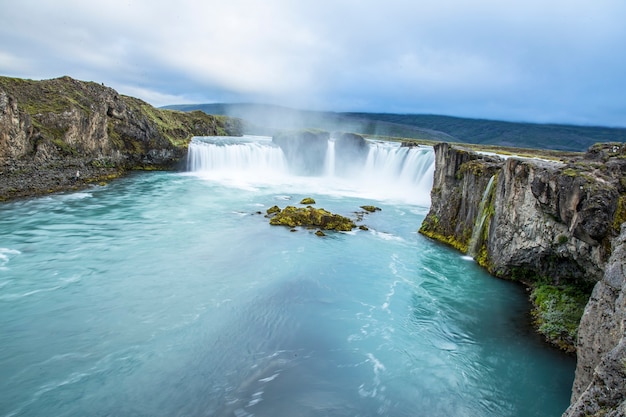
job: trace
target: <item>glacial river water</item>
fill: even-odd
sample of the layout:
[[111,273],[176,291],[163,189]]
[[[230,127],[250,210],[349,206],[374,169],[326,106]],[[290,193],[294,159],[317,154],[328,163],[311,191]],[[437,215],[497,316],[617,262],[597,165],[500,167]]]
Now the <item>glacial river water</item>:
[[[292,176],[279,151],[262,138],[253,138],[241,143],[209,139],[193,143],[189,173],[140,173],[84,191],[0,204],[0,416],[290,416],[557,417],[567,408],[575,361],[545,345],[529,330],[527,295],[521,286],[494,278],[457,253],[416,233],[428,209],[428,193],[432,179],[432,149],[408,150],[385,144],[372,144],[367,163],[347,176],[337,176],[329,166],[321,176]],[[262,213],[271,206],[297,205],[302,197],[314,197],[318,206],[353,218],[361,205],[372,204],[383,209],[362,218],[369,229],[317,237],[314,231],[270,226]]]

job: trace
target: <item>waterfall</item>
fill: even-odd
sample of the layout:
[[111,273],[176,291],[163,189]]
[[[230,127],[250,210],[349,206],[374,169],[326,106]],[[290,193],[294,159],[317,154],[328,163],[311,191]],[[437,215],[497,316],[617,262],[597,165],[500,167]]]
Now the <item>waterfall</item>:
[[471,238],[468,244],[468,248],[467,255],[475,259],[478,254],[479,248],[482,242],[481,236],[486,219],[488,214],[485,210],[485,206],[494,184],[495,174],[490,179],[486,187],[479,205]]
[[335,157],[335,143],[333,140],[329,140],[327,151],[325,158],[325,162],[324,171],[325,176],[331,177],[335,175],[336,158]]
[[[281,148],[275,145],[269,137],[246,136],[242,137],[195,137],[189,145],[187,161],[187,171],[211,180],[255,186],[279,185],[292,188],[300,188],[302,192],[312,192],[346,194],[365,198],[388,199],[422,205],[429,205],[434,169],[434,153],[431,147],[402,147],[398,142],[368,141],[363,154],[353,154],[337,148],[333,139],[329,140],[326,154],[318,175],[302,175],[298,171],[298,167],[290,166]],[[306,165],[307,149],[303,149],[295,160],[301,160]]]
[[280,148],[274,146],[268,141],[260,138],[256,140],[242,140],[238,138],[224,137],[208,137],[204,139],[194,138],[189,146],[187,165],[188,171],[222,171],[259,173],[260,172],[286,172],[286,162]]

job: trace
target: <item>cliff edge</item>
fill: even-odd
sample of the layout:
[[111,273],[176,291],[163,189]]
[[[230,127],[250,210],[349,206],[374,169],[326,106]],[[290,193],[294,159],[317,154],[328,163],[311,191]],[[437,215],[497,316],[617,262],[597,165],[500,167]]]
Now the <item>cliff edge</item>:
[[88,184],[116,177],[131,169],[171,169],[185,156],[188,143],[192,136],[213,135],[239,135],[242,127],[238,120],[222,116],[211,116],[201,112],[187,113],[157,109],[138,99],[118,94],[115,90],[96,83],[79,81],[68,77],[39,81],[0,77],[0,201],[21,197],[84,187]]
[[422,234],[446,243],[469,255],[495,276],[522,282],[531,289],[531,300],[534,305],[533,317],[538,330],[550,342],[567,351],[576,352],[578,361],[572,399],[573,405],[566,416],[598,415],[623,416],[626,391],[624,376],[626,369],[626,345],[623,340],[625,311],[624,293],[626,208],[626,144],[614,143],[593,145],[585,154],[557,159],[506,157],[476,152],[466,148],[443,143],[435,146],[436,161],[431,208],[420,229]]
[[563,160],[510,157],[483,154],[444,143],[435,146],[436,161],[431,208],[420,229],[421,233],[447,243],[469,254],[496,276],[531,283],[543,279],[556,285],[569,283],[592,285],[601,279],[611,250],[610,241],[617,236],[620,224],[626,220],[626,146],[622,144],[597,145],[578,157]]

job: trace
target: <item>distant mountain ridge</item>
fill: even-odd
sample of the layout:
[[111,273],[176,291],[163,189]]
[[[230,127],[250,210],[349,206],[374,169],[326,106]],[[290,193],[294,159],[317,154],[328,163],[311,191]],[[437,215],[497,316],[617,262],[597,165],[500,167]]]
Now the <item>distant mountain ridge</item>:
[[170,105],[163,108],[187,111],[200,110],[208,114],[223,115],[241,118],[248,122],[247,132],[254,134],[271,134],[277,129],[318,128],[330,131],[341,131],[372,135],[468,143],[570,151],[584,151],[592,145],[601,142],[626,142],[626,128],[553,124],[542,124],[475,119],[439,115],[345,112],[330,112],[299,110],[275,105],[244,103],[214,103],[204,104]]

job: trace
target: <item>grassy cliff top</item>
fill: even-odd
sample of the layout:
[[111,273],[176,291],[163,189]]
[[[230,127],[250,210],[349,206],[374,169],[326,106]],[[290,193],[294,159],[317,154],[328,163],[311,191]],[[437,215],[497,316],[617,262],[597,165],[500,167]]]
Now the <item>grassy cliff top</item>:
[[111,88],[95,82],[79,81],[67,76],[40,81],[6,77],[0,77],[0,88],[17,101],[18,110],[29,115],[34,127],[38,129],[52,140],[58,142],[62,141],[66,131],[65,127],[59,127],[59,120],[69,113],[79,111],[87,120],[96,112],[100,112],[112,122],[123,121],[126,125],[133,124],[138,128],[165,138],[174,146],[186,146],[191,136],[195,134],[238,135],[241,130],[241,122],[225,116],[213,116],[199,111],[187,113],[173,110],[159,109],[140,99],[120,94]]

